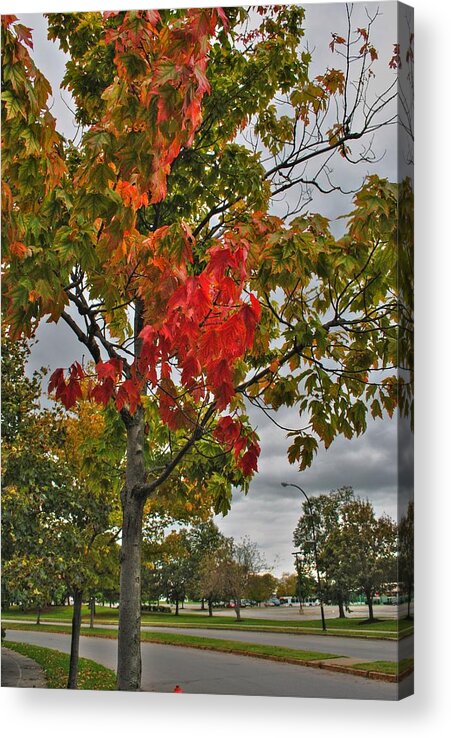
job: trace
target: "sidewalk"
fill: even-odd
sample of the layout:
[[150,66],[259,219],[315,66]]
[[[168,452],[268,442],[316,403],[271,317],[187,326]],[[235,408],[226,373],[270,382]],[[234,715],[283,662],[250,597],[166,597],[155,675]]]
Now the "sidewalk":
[[1,687],[8,687],[31,688],[46,688],[47,686],[43,670],[36,662],[25,656],[2,646],[1,651]]

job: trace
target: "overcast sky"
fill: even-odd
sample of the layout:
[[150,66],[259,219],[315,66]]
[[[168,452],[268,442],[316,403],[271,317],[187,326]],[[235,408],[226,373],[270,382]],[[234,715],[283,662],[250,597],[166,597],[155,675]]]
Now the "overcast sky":
[[[320,494],[345,485],[353,485],[356,495],[371,499],[378,514],[385,512],[395,518],[398,514],[398,471],[403,479],[403,501],[408,497],[412,460],[409,453],[401,457],[402,469],[398,469],[397,435],[398,427],[396,420],[369,420],[367,433],[353,440],[337,439],[327,451],[321,449],[315,458],[311,468],[301,473],[287,463],[286,452],[289,444],[285,432],[276,427],[263,413],[253,409],[251,416],[261,439],[261,453],[258,473],[252,482],[247,497],[240,492],[235,493],[231,512],[225,518],[217,517],[216,522],[224,533],[238,539],[247,534],[258,544],[276,575],[293,570],[292,535],[301,511],[301,494],[293,488],[282,488],[280,482],[285,481],[300,484],[308,494]],[[20,16],[26,24],[34,28],[35,58],[38,65],[50,80],[54,93],[53,113],[57,117],[59,130],[69,139],[77,133],[70,110],[70,97],[67,92],[58,90],[64,71],[64,56],[53,43],[46,41],[46,22],[42,15],[29,14]],[[313,55],[313,73],[318,74],[329,66],[337,66],[338,60],[328,49],[332,31],[346,36],[346,7],[340,3],[333,4],[306,5],[305,41]],[[375,23],[373,41],[379,52],[380,61],[375,69],[381,90],[389,78],[388,63],[396,36],[396,15],[394,3],[361,3],[354,6],[352,28],[366,26],[366,8],[373,12],[378,6],[382,14]],[[52,369],[70,364],[81,355],[80,345],[63,325],[43,325],[38,332],[39,341],[32,353],[32,367],[48,366]],[[373,166],[365,165],[351,171],[345,163],[335,171],[335,177],[348,188],[358,184],[367,173],[375,172],[392,180],[396,179],[396,137],[394,127],[383,130],[375,139],[374,148],[383,158]],[[309,208],[333,219],[349,210],[349,198],[329,195],[315,198]],[[277,420],[284,426],[297,427],[300,421],[295,409],[278,411]]]

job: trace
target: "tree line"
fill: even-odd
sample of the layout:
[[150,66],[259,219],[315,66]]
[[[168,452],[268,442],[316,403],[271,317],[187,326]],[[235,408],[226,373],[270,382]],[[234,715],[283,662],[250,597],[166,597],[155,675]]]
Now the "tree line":
[[[313,497],[303,503],[303,512],[293,534],[294,545],[298,547],[297,570],[301,581],[305,572],[315,572],[317,567],[320,574],[320,590],[317,595],[327,602],[338,604],[340,617],[345,617],[352,595],[356,593],[363,593],[367,604],[369,621],[374,621],[373,601],[377,593],[392,588],[399,595],[403,593],[407,601],[407,616],[410,617],[410,607],[413,594],[413,565],[414,545],[413,522],[413,501],[409,502],[406,513],[402,516],[399,525],[386,514],[377,517],[370,501],[355,496],[352,487],[347,486]],[[317,557],[312,543],[316,538]]]

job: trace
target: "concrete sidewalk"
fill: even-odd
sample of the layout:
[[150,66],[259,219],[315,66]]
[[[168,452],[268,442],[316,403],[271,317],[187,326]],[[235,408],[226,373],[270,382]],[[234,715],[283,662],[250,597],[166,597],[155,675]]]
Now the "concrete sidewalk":
[[30,688],[48,688],[43,670],[35,661],[16,652],[1,646],[1,687],[7,687]]

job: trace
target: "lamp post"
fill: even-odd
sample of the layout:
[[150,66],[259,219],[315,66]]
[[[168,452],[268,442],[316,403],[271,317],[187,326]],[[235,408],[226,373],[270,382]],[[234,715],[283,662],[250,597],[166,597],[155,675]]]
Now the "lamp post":
[[299,613],[303,615],[302,596],[302,553],[299,551],[297,551],[292,553],[295,557],[295,565],[298,578],[298,585],[299,607]]
[[326,627],[323,602],[321,582],[318,563],[317,543],[315,526],[313,520],[313,514],[310,499],[303,489],[298,484],[282,482],[280,486],[285,487],[291,486],[299,490],[305,496],[309,510],[311,523],[314,555],[317,578],[319,599],[320,599],[320,605],[322,626],[322,630],[326,632]]

